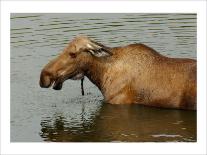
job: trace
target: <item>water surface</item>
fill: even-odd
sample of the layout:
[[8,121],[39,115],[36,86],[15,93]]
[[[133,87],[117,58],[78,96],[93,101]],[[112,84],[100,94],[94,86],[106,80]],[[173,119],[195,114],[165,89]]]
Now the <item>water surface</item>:
[[83,34],[87,35],[95,40],[112,47],[124,45],[132,43],[144,43],[153,48],[164,55],[172,57],[179,57],[196,58],[196,14],[11,14],[11,121],[11,142],[39,142],[43,141],[72,142],[163,142],[167,141],[188,142],[196,142],[196,112],[192,111],[163,109],[147,107],[136,105],[112,105],[103,103],[103,98],[96,86],[86,79],[84,84],[86,95],[81,97],[80,81],[75,81],[69,80],[65,82],[62,91],[55,91],[51,89],[41,89],[38,84],[40,71],[44,65],[58,54],[71,39],[78,35]]

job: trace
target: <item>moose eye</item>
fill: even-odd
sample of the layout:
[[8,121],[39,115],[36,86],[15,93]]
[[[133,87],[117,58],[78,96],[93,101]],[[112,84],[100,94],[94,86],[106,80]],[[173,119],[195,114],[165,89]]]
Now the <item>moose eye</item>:
[[76,53],[69,53],[70,57],[72,58],[76,58],[77,54],[76,56]]

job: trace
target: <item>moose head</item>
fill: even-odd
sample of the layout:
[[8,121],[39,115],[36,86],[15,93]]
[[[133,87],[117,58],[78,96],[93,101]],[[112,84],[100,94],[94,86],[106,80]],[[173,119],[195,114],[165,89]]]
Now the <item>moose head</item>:
[[46,88],[48,88],[53,85],[53,89],[57,90],[61,90],[63,82],[68,79],[77,80],[83,79],[84,75],[84,69],[87,64],[87,62],[93,59],[93,58],[106,57],[112,55],[109,48],[103,45],[92,40],[85,36],[79,36],[72,40],[58,57],[50,61],[42,70],[39,83],[41,87]]

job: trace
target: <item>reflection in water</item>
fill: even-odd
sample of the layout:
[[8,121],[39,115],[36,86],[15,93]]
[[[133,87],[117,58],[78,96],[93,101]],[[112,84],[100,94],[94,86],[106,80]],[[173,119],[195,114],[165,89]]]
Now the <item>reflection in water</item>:
[[87,35],[97,41],[111,47],[127,45],[133,43],[144,43],[166,56],[177,57],[196,58],[196,14],[118,14],[85,14],[80,13],[76,14],[26,14],[12,13],[11,18],[11,76],[11,142],[18,142],[63,141],[196,141],[196,112],[191,111],[158,109],[134,105],[132,106],[103,104],[100,102],[103,98],[98,89],[86,78],[84,85],[86,95],[81,97],[80,82],[69,80],[65,82],[62,91],[54,91],[50,89],[41,89],[38,84],[40,71],[49,60],[57,56],[70,40],[76,36],[81,34]]
[[42,138],[46,141],[69,142],[113,142],[121,141],[130,142],[150,142],[177,141],[185,141],[187,142],[196,141],[196,112],[194,111],[171,110],[165,109],[151,108],[143,106],[137,105],[130,106],[126,105],[112,105],[103,103],[99,109],[95,112],[96,114],[94,118],[89,121],[86,121],[85,118],[88,114],[84,113],[84,104],[81,115],[81,119],[74,122],[69,123],[66,118],[60,114],[56,114],[48,118],[43,118],[41,125],[42,129],[40,134]]

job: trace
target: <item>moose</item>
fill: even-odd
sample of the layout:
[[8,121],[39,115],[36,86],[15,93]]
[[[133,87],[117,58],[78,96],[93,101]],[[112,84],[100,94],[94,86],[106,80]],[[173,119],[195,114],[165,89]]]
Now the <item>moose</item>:
[[43,88],[48,88],[52,85],[54,90],[60,90],[65,80],[71,79],[74,80],[81,80],[85,76],[94,84],[99,88],[104,98],[104,102],[112,104],[142,104],[142,105],[167,108],[182,109],[196,110],[197,83],[196,81],[197,67],[196,60],[187,58],[172,58],[159,54],[158,52],[144,44],[140,43],[136,43],[124,46],[116,47],[108,47],[91,39],[86,36],[78,36],[71,41],[64,49],[62,53],[56,58],[50,61],[41,71],[39,84]]

